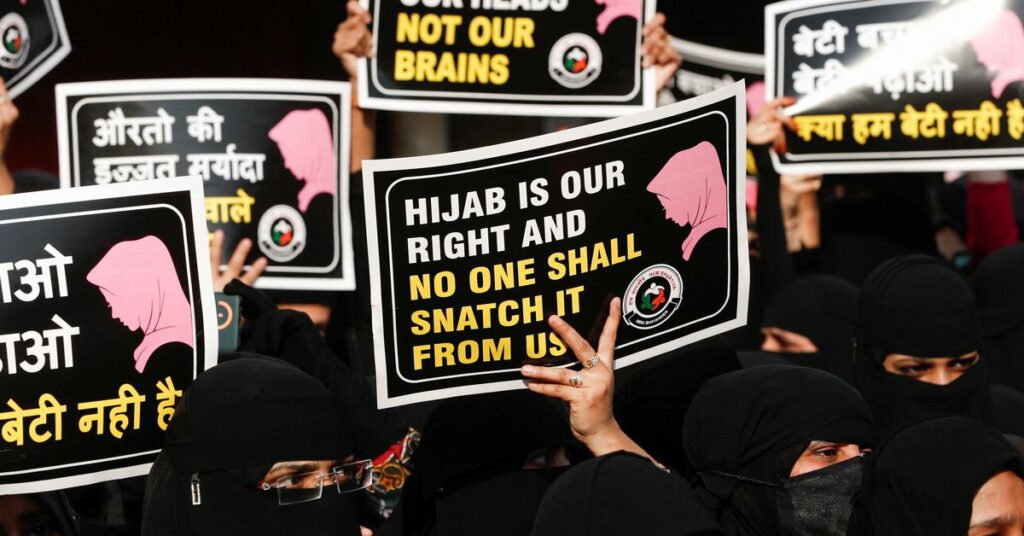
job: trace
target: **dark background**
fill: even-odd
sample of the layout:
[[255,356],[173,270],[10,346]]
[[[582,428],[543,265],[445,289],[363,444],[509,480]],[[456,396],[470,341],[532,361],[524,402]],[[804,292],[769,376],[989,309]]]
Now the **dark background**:
[[336,25],[345,17],[345,2],[339,1],[272,2],[265,0],[217,0],[185,3],[168,0],[113,0],[75,1],[63,0],[61,4],[72,47],[68,57],[15,101],[21,112],[7,153],[10,169],[38,168],[57,173],[57,156],[54,84],[66,82],[144,78],[202,77],[270,77],[339,80],[344,78],[344,71],[330,49]]

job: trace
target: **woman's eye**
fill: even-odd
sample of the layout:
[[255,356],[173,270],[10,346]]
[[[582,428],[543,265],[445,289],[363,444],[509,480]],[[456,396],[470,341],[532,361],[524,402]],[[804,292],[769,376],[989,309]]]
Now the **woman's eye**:
[[910,376],[914,376],[921,375],[927,373],[931,369],[931,365],[923,364],[919,365],[911,365],[896,367],[902,374]]
[[818,457],[827,458],[834,458],[839,455],[839,451],[837,448],[829,447],[830,448],[825,448],[814,451],[814,455]]
[[970,368],[976,364],[979,358],[977,356],[973,357],[967,358],[953,361],[950,365],[950,368],[959,369],[966,369]]

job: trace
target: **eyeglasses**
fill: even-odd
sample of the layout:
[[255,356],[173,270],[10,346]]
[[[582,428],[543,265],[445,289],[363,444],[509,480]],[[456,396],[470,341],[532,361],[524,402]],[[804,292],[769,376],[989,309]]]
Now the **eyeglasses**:
[[326,472],[320,471],[314,472],[298,473],[278,478],[274,482],[261,484],[260,488],[264,491],[277,490],[279,506],[303,503],[320,499],[325,486],[333,487],[339,494],[345,494],[367,488],[372,484],[373,466],[372,461],[368,459],[334,467]]

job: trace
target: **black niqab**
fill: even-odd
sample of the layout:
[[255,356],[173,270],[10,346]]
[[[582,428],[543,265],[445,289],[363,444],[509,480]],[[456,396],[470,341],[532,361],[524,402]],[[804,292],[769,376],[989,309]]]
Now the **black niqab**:
[[204,535],[236,533],[253,535],[290,533],[316,535],[359,534],[357,515],[351,497],[325,488],[322,499],[295,505],[279,506],[276,494],[257,489],[257,483],[276,461],[342,460],[353,451],[345,420],[336,413],[329,390],[311,376],[280,360],[254,355],[222,355],[224,362],[200,375],[184,395],[167,430],[164,449],[153,466],[147,487],[143,525],[143,535],[186,534]]
[[852,284],[837,277],[825,275],[805,276],[791,283],[774,296],[765,313],[762,325],[766,327],[776,327],[808,337],[818,348],[818,352],[803,354],[779,354],[793,364],[818,368],[834,374],[852,383],[852,342],[855,334],[858,288]]
[[623,371],[621,375],[617,372],[614,405],[615,417],[624,432],[644,448],[649,454],[660,462],[682,473],[686,468],[682,437],[682,432],[687,409],[700,387],[709,379],[740,368],[735,351],[720,342],[706,345],[697,345],[669,352],[655,362],[640,364]]
[[946,417],[919,422],[900,429],[871,457],[851,521],[849,534],[857,536],[890,535],[962,536],[967,534],[971,516],[973,499],[979,488],[994,475],[1005,470],[1012,470],[1024,478],[1024,457],[995,429],[977,420],[958,417]]
[[777,534],[779,529],[774,495],[769,488],[748,482],[750,479],[775,483],[788,476],[790,469],[810,441],[818,440],[867,446],[872,426],[869,409],[854,388],[835,376],[819,370],[804,367],[769,365],[728,373],[708,381],[697,394],[686,416],[683,439],[689,464],[688,475],[717,499],[724,528],[740,534]]
[[859,300],[859,320],[854,368],[857,387],[871,406],[877,427],[876,438],[882,438],[900,426],[931,417],[958,415],[988,421],[991,413],[991,396],[985,358],[948,385],[935,385],[886,371],[883,365],[886,354],[896,353],[925,358],[957,357],[979,349],[979,325],[973,295],[965,280],[941,260],[915,255],[896,258],[880,266],[866,280]]
[[651,536],[680,536],[721,534],[719,527],[686,481],[674,473],[667,473],[655,467],[648,459],[624,452],[618,452],[586,461],[568,471],[551,486],[538,511],[532,534],[538,536],[617,536],[627,534],[641,534]]
[[[517,527],[530,526],[547,483],[551,481],[550,472],[515,476],[524,471],[523,466],[531,452],[554,447],[574,447],[578,444],[571,433],[564,407],[547,398],[528,391],[513,391],[446,400],[436,408],[423,430],[421,443],[412,457],[413,472],[403,488],[401,501],[403,532],[407,534],[433,534],[438,532],[439,513],[447,514],[448,527],[469,525],[455,518],[460,513],[475,522],[475,533],[486,533],[490,535],[515,534]],[[511,519],[506,512],[490,515],[479,509],[488,504],[498,509],[509,503],[518,503],[517,516]],[[458,507],[471,502],[477,505],[477,510]],[[503,487],[491,484],[501,481],[509,484]],[[476,496],[464,491],[473,489],[478,492]],[[492,493],[484,499],[479,493]],[[465,497],[474,499],[463,504]]]
[[925,358],[954,357],[978,350],[980,346],[979,323],[974,297],[966,281],[947,264],[935,258],[921,255],[908,255],[893,259],[881,265],[869,275],[862,288],[858,304],[857,342],[891,353],[896,353]]

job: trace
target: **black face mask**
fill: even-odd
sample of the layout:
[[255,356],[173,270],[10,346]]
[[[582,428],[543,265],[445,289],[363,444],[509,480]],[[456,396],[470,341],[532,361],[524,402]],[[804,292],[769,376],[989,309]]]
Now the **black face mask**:
[[342,495],[331,489],[324,489],[321,499],[293,505],[279,505],[276,493],[257,490],[255,486],[245,485],[222,472],[198,474],[201,495],[197,506],[190,501],[182,506],[187,514],[188,533],[197,536],[224,534],[239,534],[276,536],[288,534],[335,536],[354,536],[360,533],[355,506],[352,495]]
[[780,485],[777,495],[779,533],[792,536],[846,536],[847,526],[852,510],[854,496],[861,484],[864,462],[862,456],[805,474],[783,480]]
[[881,359],[870,354],[878,350],[862,347],[858,351],[855,366],[857,386],[872,409],[877,427],[877,439],[883,438],[897,428],[923,419],[945,416],[964,416],[987,422],[991,413],[991,391],[984,358],[953,382],[946,385],[936,385],[888,372],[881,366]]

